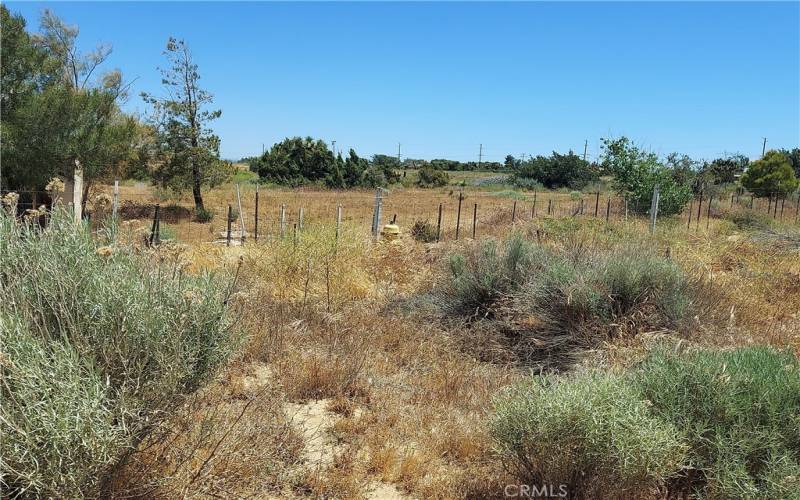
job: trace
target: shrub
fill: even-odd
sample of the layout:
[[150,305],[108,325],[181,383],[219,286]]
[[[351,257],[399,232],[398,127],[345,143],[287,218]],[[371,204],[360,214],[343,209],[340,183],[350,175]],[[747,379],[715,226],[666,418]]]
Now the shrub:
[[511,237],[501,247],[495,239],[485,239],[466,253],[455,253],[449,257],[449,267],[451,280],[443,291],[445,300],[441,302],[446,311],[452,314],[467,315],[474,317],[485,317],[493,315],[492,307],[495,302],[521,285],[527,273],[527,269],[532,260],[534,249],[532,245],[520,237]]
[[421,187],[439,187],[446,186],[449,182],[449,176],[446,171],[438,170],[427,166],[418,170],[417,184]]
[[678,473],[685,460],[685,448],[675,427],[652,416],[647,405],[632,386],[621,376],[609,373],[592,372],[560,381],[550,378],[534,378],[515,388],[495,401],[496,414],[491,424],[491,432],[501,457],[520,479],[535,484],[566,485],[570,496],[622,498],[626,493],[643,492],[661,485],[668,478]]
[[434,242],[437,238],[437,230],[435,226],[427,220],[416,220],[411,228],[410,233],[415,240],[426,243]]
[[716,498],[787,498],[800,487],[800,361],[790,353],[782,353],[766,347],[750,347],[727,352],[705,350],[682,355],[666,350],[657,350],[635,372],[633,378],[644,399],[651,402],[654,415],[684,431],[689,448],[689,462],[692,467],[683,474],[689,489],[705,489],[705,495]]
[[566,187],[574,189],[580,189],[599,179],[598,171],[589,163],[571,151],[565,155],[554,152],[550,157],[538,156],[521,164],[513,174],[512,182],[523,188],[531,179],[551,189]]
[[0,290],[0,315],[5,353],[0,426],[3,436],[0,468],[7,493],[40,496],[95,496],[107,472],[182,396],[200,387],[227,358],[233,347],[222,284],[210,276],[184,277],[177,256],[136,254],[124,247],[112,245],[99,247],[87,230],[76,226],[65,212],[55,212],[46,228],[17,225],[10,217],[0,215],[0,269],[4,270]]
[[779,352],[767,347],[749,347],[726,352],[705,350],[681,354],[659,347],[641,363],[622,373],[587,371],[563,379],[533,378],[496,399],[491,431],[500,455],[524,481],[568,484],[571,497],[624,496],[639,497],[660,486],[666,497],[687,498],[796,498],[800,481],[800,361],[792,354]]
[[643,329],[681,327],[692,314],[693,286],[678,266],[670,260],[645,248],[629,244],[596,250],[578,244],[573,248],[555,248],[529,242],[516,235],[501,245],[494,240],[484,240],[466,252],[451,254],[448,281],[440,288],[437,303],[446,316],[494,320],[494,329],[505,333],[519,358],[527,362],[557,364],[571,360],[571,353],[581,348],[594,346],[612,336],[633,335]]
[[197,222],[203,223],[207,223],[212,221],[214,216],[213,212],[207,209],[203,208],[197,208],[195,212],[195,218]]

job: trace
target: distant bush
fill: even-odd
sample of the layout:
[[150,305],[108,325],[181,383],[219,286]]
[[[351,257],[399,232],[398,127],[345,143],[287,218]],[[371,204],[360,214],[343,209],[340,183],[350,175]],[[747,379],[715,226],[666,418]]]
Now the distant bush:
[[764,229],[770,227],[773,223],[772,217],[762,212],[748,209],[739,209],[735,210],[727,211],[723,213],[723,218],[732,222],[739,229]]
[[586,372],[560,380],[535,378],[506,393],[496,401],[496,415],[490,428],[502,457],[525,481],[568,484],[571,497],[637,497],[666,486],[667,497],[728,498],[795,498],[800,488],[800,364],[795,356],[765,347],[750,347],[727,352],[705,350],[681,354],[659,348],[640,364],[621,374]]
[[501,456],[512,471],[527,484],[544,484],[565,485],[569,497],[606,498],[635,497],[637,493],[662,486],[666,479],[676,475],[686,460],[686,448],[681,441],[678,429],[654,417],[634,387],[623,377],[609,373],[592,372],[558,381],[552,378],[535,378],[511,390],[496,400],[496,414],[491,425],[491,431]]
[[429,167],[422,167],[418,172],[417,185],[421,187],[439,187],[446,186],[449,182],[449,176],[447,172]]
[[603,161],[601,166],[604,171],[614,176],[613,182],[616,191],[627,200],[629,209],[634,213],[649,214],[655,186],[658,185],[660,190],[658,214],[665,216],[680,214],[692,198],[691,180],[685,176],[682,169],[671,168],[663,165],[655,154],[638,148],[632,144],[628,138],[622,137],[615,139],[603,139]]
[[599,252],[580,246],[573,249],[554,248],[529,242],[517,235],[500,244],[492,239],[483,240],[466,251],[452,254],[449,261],[449,280],[438,289],[437,306],[446,316],[474,320],[493,320],[493,329],[504,332],[512,342],[518,357],[527,362],[561,363],[569,360],[569,354],[576,349],[593,346],[613,335],[636,334],[640,329],[680,327],[691,314],[694,291],[681,269],[670,260],[635,245],[617,245]]
[[427,220],[416,220],[411,228],[410,233],[415,240],[418,241],[428,243],[436,241],[437,237],[437,229],[432,223]]
[[0,214],[0,268],[4,274],[0,288],[0,329],[3,334],[3,403],[0,409],[0,465],[6,494],[45,497],[97,497],[104,478],[129,449],[185,395],[202,386],[228,356],[233,347],[223,288],[212,276],[185,277],[176,256],[136,254],[119,245],[99,246],[86,229],[76,227],[66,213],[56,212],[45,229],[22,225]]
[[591,164],[570,151],[568,154],[564,155],[554,152],[550,157],[538,156],[520,164],[516,169],[512,177],[512,182],[520,187],[524,187],[532,182],[539,183],[550,189],[566,187],[573,189],[580,189],[599,179],[599,173]]

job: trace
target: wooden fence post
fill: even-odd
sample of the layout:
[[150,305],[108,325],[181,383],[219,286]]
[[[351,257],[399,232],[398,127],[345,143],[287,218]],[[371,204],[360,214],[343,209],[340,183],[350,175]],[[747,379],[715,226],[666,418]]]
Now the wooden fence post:
[[342,217],[342,205],[338,203],[336,210],[336,235],[335,237],[337,244],[340,236],[340,232]]
[[304,210],[303,206],[299,208],[298,219],[298,231],[302,231],[303,227]]
[[610,195],[607,200],[606,220],[606,224],[607,223],[609,222],[610,214]]
[[535,218],[535,214],[537,197],[537,193],[538,192],[534,191],[534,195],[532,207],[532,218]]
[[599,192],[600,191],[596,192],[596,200],[594,218],[598,217],[599,202],[599,198],[600,194]]
[[440,202],[438,210],[437,230],[436,237],[436,241],[438,242],[440,241],[441,233],[442,211],[442,205]]
[[709,229],[710,221],[710,215],[711,207],[713,200],[713,193],[709,198],[707,208],[707,220],[706,229]]
[[515,222],[515,220],[516,208],[517,204],[516,199],[513,203],[511,220],[512,226]]
[[232,208],[230,204],[228,206],[227,217],[227,221],[226,242],[226,246],[230,246],[231,242],[231,234],[232,212]]
[[259,186],[260,185],[256,184],[255,197],[255,201],[254,224],[254,241],[258,242],[258,233],[259,211]]
[[459,237],[460,227],[460,221],[461,211],[463,196],[463,192],[459,192],[458,204],[457,213],[457,221],[455,238],[457,241]]

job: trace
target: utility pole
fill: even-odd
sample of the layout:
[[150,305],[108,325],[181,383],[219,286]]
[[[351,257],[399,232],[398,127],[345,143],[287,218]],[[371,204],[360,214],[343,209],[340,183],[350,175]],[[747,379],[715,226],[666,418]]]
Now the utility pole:
[[398,143],[398,155],[397,153],[398,166],[401,162],[401,145],[402,144]]
[[765,150],[767,141],[767,138],[765,137],[763,138],[762,153],[762,158],[763,158],[765,154]]
[[584,151],[583,158],[584,162],[586,161],[587,157],[588,144],[588,140],[585,140]]
[[332,140],[332,147],[334,158],[336,155],[336,147],[335,149],[336,140]]
[[478,166],[478,170],[480,170],[480,168],[482,160],[482,144],[480,144],[479,147],[479,157]]

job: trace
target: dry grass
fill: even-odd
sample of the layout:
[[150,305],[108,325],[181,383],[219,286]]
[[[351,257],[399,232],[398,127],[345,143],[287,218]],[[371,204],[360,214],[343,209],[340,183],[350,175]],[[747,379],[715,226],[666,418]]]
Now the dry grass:
[[[206,194],[206,203],[219,215],[210,225],[181,221],[174,225],[177,238],[191,246],[186,253],[191,269],[222,267],[242,258],[241,292],[235,296],[249,340],[236,374],[205,392],[199,408],[184,409],[177,415],[170,439],[139,451],[129,470],[158,484],[162,494],[279,495],[364,499],[388,486],[416,498],[497,498],[512,481],[496,456],[487,428],[494,395],[527,374],[507,356],[490,331],[470,341],[481,348],[472,351],[405,299],[430,289],[443,270],[443,257],[462,243],[454,241],[457,194],[442,190],[396,189],[384,199],[385,220],[397,213],[400,226],[408,229],[416,218],[436,221],[438,203],[446,202],[444,243],[423,245],[404,235],[398,242],[374,244],[369,237],[373,191],[261,190],[260,242],[230,249],[208,243],[222,227],[222,209],[229,203],[235,206],[235,193],[229,186]],[[679,263],[691,277],[711,286],[707,310],[685,342],[716,345],[759,343],[791,347],[800,353],[800,253],[774,248],[721,220],[686,231],[686,220],[661,223],[655,237],[648,236],[646,220],[617,220],[610,226],[588,217],[566,221],[540,217],[530,220],[531,200],[519,201],[513,228],[523,232],[527,238],[555,245],[606,248],[618,240],[636,238],[650,243]],[[334,443],[324,466],[313,466],[303,461],[297,432],[279,406],[311,404],[323,398],[330,426],[320,430]],[[472,203],[480,203],[478,234],[507,235],[511,229],[512,199],[494,192],[468,190],[462,214],[461,238],[471,233]],[[647,332],[614,340],[587,354],[587,365],[628,365],[642,358],[663,333]],[[305,229],[297,237],[276,238],[278,205],[287,204],[287,227],[293,227],[300,207],[305,209]],[[248,370],[267,364],[270,375],[266,399],[245,389]],[[566,213],[573,202],[568,194],[538,193],[537,214],[546,213],[548,199],[557,200]],[[345,224],[337,245],[333,246],[333,217],[338,203],[344,206]],[[243,415],[207,465],[202,466],[222,432],[239,415]],[[253,186],[243,186],[243,207],[252,231]],[[150,189],[123,187],[123,197],[152,201]],[[227,422],[203,437],[201,422]]]

